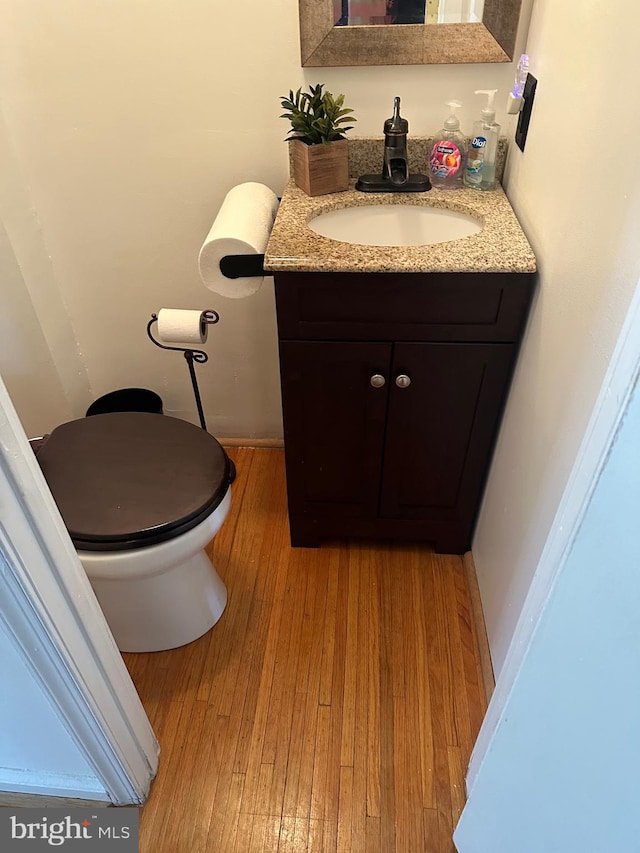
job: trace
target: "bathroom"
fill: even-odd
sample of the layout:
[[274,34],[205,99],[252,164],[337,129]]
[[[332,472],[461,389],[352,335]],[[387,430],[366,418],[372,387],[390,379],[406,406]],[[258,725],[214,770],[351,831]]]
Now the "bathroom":
[[90,401],[118,386],[152,387],[164,398],[167,414],[196,420],[183,363],[153,349],[143,332],[150,312],[164,305],[220,310],[221,322],[210,335],[210,361],[199,374],[209,429],[214,435],[268,446],[282,438],[277,342],[273,293],[267,283],[252,299],[222,301],[202,288],[197,269],[197,251],[228,189],[242,181],[260,181],[281,195],[288,165],[278,96],[298,86],[323,81],[331,91],[345,93],[358,118],[355,134],[379,136],[394,97],[400,94],[411,135],[430,135],[442,124],[445,99],[460,98],[463,130],[476,118],[475,88],[498,88],[498,119],[511,144],[504,187],[536,255],[540,272],[535,300],[497,446],[473,546],[494,671],[499,679],[526,594],[543,552],[637,282],[638,180],[634,170],[599,164],[614,119],[625,120],[624,139],[635,139],[639,127],[624,84],[637,73],[634,40],[638,11],[628,2],[625,15],[603,17],[597,8],[535,0],[523,4],[515,55],[527,51],[539,86],[525,153],[513,148],[514,119],[505,116],[503,104],[515,76],[512,63],[324,68],[300,68],[297,2],[251,3],[240,17],[232,4],[191,2],[167,5],[29,2],[11,0],[2,7],[0,65],[0,257],[3,299],[0,370],[29,436],[41,435],[54,425],[81,415]]

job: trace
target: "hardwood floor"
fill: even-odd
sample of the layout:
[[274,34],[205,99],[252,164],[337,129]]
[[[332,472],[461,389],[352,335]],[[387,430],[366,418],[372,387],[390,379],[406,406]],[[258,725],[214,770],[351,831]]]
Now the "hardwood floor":
[[347,852],[451,853],[451,833],[464,803],[464,771],[485,710],[480,664],[462,558],[434,554],[428,547],[341,542],[310,550],[289,547],[283,453],[279,450],[232,449],[238,471],[230,515],[213,544],[213,560],[230,593],[226,612],[209,634],[184,648],[160,653],[124,656],[162,747],[160,770],[141,816],[141,853]]

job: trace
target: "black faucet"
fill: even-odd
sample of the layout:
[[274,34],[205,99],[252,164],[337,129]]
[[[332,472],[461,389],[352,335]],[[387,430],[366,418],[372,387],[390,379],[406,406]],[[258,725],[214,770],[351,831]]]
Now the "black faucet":
[[394,115],[384,123],[384,155],[382,177],[387,179],[397,186],[401,186],[407,182],[409,175],[407,160],[407,145],[408,121],[400,116],[400,97],[394,97]]
[[384,149],[382,175],[362,175],[356,183],[356,190],[367,192],[424,192],[432,188],[428,177],[420,174],[411,175],[408,168],[407,145],[408,121],[400,116],[400,97],[395,97],[393,115],[384,122]]

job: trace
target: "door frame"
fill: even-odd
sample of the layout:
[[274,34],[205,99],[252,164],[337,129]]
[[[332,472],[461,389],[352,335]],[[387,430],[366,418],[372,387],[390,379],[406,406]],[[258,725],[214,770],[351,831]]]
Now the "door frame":
[[[159,747],[149,721],[100,608],[5,387],[0,378],[0,568],[3,578],[0,624],[97,777],[110,802],[120,805],[144,803],[157,770]],[[97,791],[40,790],[36,793],[96,798]],[[29,784],[11,790],[34,792]]]

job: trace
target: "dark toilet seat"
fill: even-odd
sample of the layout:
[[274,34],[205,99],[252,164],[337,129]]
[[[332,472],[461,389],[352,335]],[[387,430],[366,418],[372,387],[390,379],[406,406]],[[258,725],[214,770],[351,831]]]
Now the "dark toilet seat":
[[174,538],[196,526],[215,510],[222,501],[233,478],[233,466],[222,446],[210,434],[188,422],[160,414],[128,412],[98,415],[63,424],[52,431],[38,451],[37,458],[75,546],[81,550],[115,551],[144,547]]

